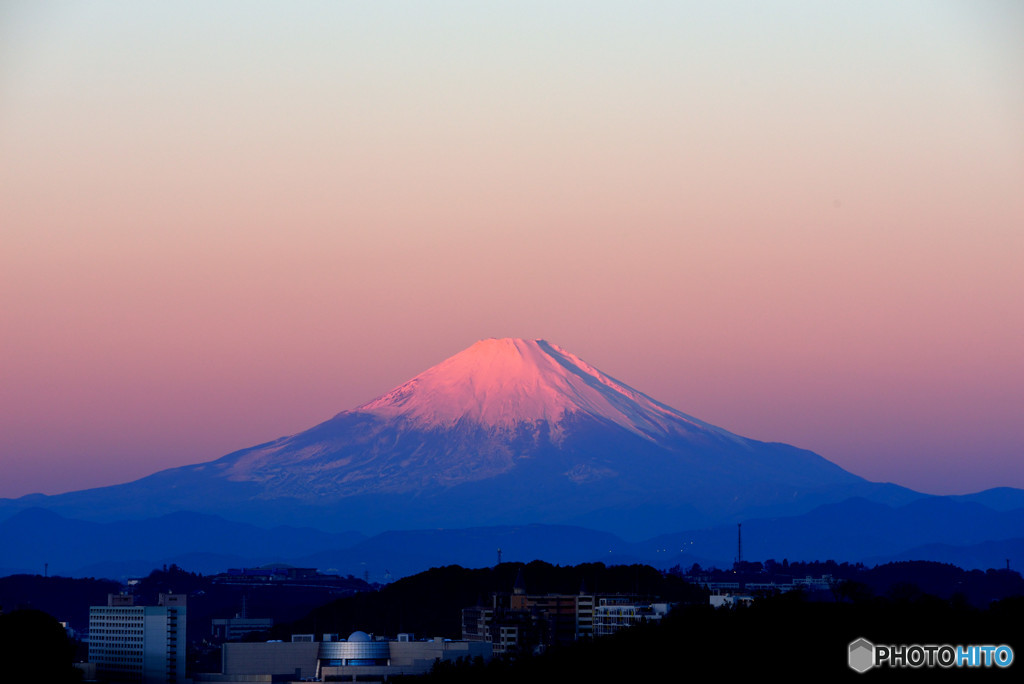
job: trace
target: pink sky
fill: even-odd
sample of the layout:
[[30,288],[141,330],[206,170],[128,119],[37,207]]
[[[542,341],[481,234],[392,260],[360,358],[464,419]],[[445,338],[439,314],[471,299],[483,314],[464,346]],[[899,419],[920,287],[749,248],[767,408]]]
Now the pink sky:
[[960,493],[1001,485],[1024,487],[1024,189],[1024,12],[1017,3],[728,3],[294,3],[150,4],[14,2],[0,6],[0,496],[58,492],[134,479],[163,468],[206,460],[307,427],[371,399],[485,336],[544,337],[661,402],[745,436],[807,447],[862,476],[937,493]]

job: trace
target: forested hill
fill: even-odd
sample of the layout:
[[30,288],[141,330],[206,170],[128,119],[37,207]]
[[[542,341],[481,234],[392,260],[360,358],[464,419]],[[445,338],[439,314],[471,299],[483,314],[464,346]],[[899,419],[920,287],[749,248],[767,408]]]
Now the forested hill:
[[383,587],[380,591],[343,598],[317,609],[298,621],[275,628],[274,637],[286,639],[293,633],[331,633],[348,634],[358,629],[372,633],[392,635],[402,632],[410,632],[423,637],[439,636],[458,637],[461,632],[461,608],[489,604],[493,592],[511,592],[521,570],[526,592],[532,594],[624,594],[650,597],[672,602],[707,601],[701,589],[677,576],[667,575],[646,565],[613,566],[595,563],[559,567],[540,561],[528,563],[503,563],[492,568],[468,569],[457,566],[434,568]]

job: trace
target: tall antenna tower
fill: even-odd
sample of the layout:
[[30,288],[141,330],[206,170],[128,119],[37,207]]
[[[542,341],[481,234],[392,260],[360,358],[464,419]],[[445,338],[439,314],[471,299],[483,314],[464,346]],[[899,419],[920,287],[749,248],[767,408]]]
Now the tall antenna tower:
[[742,563],[742,524],[738,523],[738,543],[737,564]]
[[497,550],[497,565],[500,565],[502,562],[502,549],[499,547]]

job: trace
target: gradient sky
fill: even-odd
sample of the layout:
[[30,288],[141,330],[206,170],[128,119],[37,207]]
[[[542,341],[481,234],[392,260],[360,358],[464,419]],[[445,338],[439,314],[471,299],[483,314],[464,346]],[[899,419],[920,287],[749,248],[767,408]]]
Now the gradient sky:
[[1024,487],[1024,46],[1024,5],[1018,2],[236,2],[62,2],[9,0],[0,5],[0,496],[51,493],[120,482],[294,433],[376,396],[483,337],[545,337],[654,398],[744,436],[809,448],[860,475],[935,493],[961,493],[1002,485]]

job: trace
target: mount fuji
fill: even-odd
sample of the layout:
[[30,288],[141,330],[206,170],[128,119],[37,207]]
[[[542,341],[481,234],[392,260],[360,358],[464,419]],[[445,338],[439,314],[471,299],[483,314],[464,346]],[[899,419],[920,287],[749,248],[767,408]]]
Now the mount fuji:
[[596,369],[568,351],[544,340],[488,339],[479,342],[385,394],[300,433],[226,455],[215,461],[166,470],[130,483],[52,496],[33,495],[5,503],[20,508],[38,506],[84,519],[106,521],[191,511],[262,524],[293,524],[370,533],[393,529],[541,523],[579,525],[635,538],[741,519],[802,513],[820,505],[860,497],[886,504],[906,503],[923,495],[893,485],[868,482],[811,452],[783,444],[762,442],[738,436],[667,406]]

